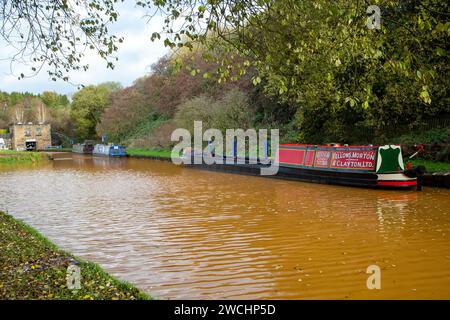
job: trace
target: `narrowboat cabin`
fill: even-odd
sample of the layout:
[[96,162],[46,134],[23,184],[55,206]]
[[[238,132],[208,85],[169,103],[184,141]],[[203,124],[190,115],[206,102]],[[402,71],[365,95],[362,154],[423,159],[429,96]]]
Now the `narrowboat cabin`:
[[94,147],[93,141],[87,140],[83,143],[79,144],[74,144],[72,148],[72,152],[76,153],[85,154],[92,154]]
[[119,157],[123,157],[127,156],[124,146],[114,145],[96,144],[93,151],[93,155],[100,156]]

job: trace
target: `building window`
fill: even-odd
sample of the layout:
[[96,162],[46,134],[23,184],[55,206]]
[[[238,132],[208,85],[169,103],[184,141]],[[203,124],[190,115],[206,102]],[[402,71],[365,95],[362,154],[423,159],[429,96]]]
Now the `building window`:
[[25,136],[30,137],[31,135],[31,129],[26,129],[25,132]]
[[41,128],[39,127],[37,127],[35,132],[36,134],[36,136],[41,136],[42,132],[41,134]]

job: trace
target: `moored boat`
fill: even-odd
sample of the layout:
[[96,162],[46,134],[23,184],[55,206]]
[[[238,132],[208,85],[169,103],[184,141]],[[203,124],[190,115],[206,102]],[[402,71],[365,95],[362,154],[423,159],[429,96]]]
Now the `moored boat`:
[[87,140],[85,142],[78,144],[74,144],[72,148],[72,152],[76,153],[85,154],[92,154],[94,147],[93,141]]
[[114,145],[96,144],[93,151],[93,155],[100,156],[120,157],[124,157],[127,156],[124,146]]
[[325,146],[290,144],[280,145],[277,156],[280,168],[279,173],[283,175],[294,175],[315,182],[352,185],[366,187],[389,188],[415,188],[417,184],[417,176],[421,170],[411,169],[405,169],[400,145],[370,146]]
[[[278,172],[273,177],[320,183],[344,185],[361,187],[397,189],[410,189],[417,188],[417,178],[422,172],[422,168],[405,168],[400,145],[371,146],[310,145],[302,144],[284,144],[279,146],[276,157],[271,161],[278,165]],[[271,164],[263,164],[259,161],[255,163],[246,158],[244,163],[239,163],[236,156],[230,164],[230,158],[224,157],[223,164],[206,164],[203,159],[202,164],[194,164],[195,155],[187,166],[194,167],[198,166],[204,169],[243,173],[254,175],[260,175],[260,168]]]

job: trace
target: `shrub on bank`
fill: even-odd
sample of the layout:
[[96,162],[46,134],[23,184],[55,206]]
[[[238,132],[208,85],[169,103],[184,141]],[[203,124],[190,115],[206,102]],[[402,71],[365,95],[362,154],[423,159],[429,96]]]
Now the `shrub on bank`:
[[149,130],[149,132],[145,134],[139,135],[135,138],[129,139],[126,143],[129,147],[133,148],[156,149],[171,149],[175,142],[171,142],[171,134],[176,128],[175,123],[171,120],[167,121],[159,121],[157,125],[155,122],[155,126]]
[[417,133],[414,132],[406,134],[394,139],[394,143],[401,144],[405,155],[412,155],[416,150],[415,144],[423,144],[425,147],[425,152],[417,157],[423,159],[443,162],[450,161],[450,131],[447,127],[441,129],[433,129]]
[[217,100],[210,97],[202,96],[191,99],[180,105],[175,116],[175,122],[178,127],[188,129],[192,134],[194,121],[202,121],[204,130],[211,128],[221,129],[224,133],[227,128],[233,129],[238,128],[246,129],[250,127],[253,119],[253,114],[250,109],[246,95],[241,91],[237,89],[232,89],[224,94],[222,98]]

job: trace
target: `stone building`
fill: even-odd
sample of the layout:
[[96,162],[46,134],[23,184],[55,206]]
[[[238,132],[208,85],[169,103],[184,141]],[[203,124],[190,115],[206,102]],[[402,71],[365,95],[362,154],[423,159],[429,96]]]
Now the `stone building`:
[[51,146],[51,128],[50,124],[40,123],[42,124],[25,123],[27,124],[18,123],[10,126],[11,144],[11,148],[14,150],[43,150],[46,148]]

